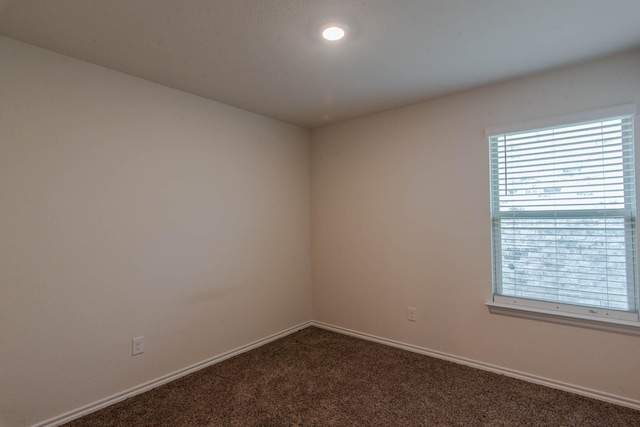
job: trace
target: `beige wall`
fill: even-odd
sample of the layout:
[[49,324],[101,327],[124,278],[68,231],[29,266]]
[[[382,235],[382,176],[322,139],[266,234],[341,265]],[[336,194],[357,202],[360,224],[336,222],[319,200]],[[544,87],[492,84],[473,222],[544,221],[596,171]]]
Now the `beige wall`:
[[[490,299],[491,278],[486,127],[640,100],[640,51],[477,90],[311,131],[311,152],[308,131],[6,39],[0,40],[0,425],[30,425],[99,400],[311,319],[311,264],[313,260],[313,319],[323,322],[639,401],[640,385],[636,374],[640,342],[636,337],[489,314],[484,303]],[[146,353],[131,358],[131,337],[145,335]],[[418,322],[406,321],[406,306],[418,307]]]
[[[80,407],[309,320],[311,316],[309,131],[6,39],[0,40],[0,426],[30,425]],[[131,357],[131,338],[144,334],[147,348],[143,355]]]
[[[525,78],[318,129],[312,130],[312,210],[313,318],[318,321],[533,375],[640,401],[640,378],[638,374],[639,337],[489,314],[485,302],[491,299],[490,223],[488,149],[484,128],[630,102],[640,102],[640,50],[594,62]],[[418,322],[407,322],[407,306],[417,307]]]

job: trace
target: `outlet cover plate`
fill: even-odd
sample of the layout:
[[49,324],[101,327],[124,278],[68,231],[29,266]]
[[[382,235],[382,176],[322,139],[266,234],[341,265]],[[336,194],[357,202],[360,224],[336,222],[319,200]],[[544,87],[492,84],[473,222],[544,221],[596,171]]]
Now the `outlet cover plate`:
[[139,355],[137,354],[142,354],[144,351],[144,336],[140,336],[140,337],[133,338],[132,343],[132,356]]

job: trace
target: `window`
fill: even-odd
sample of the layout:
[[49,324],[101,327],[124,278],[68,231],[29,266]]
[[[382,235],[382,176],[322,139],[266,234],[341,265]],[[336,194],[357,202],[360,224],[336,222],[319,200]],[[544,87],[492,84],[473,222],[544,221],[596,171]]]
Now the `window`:
[[622,106],[580,115],[487,131],[490,147],[493,267],[493,301],[497,303],[587,317],[638,321],[638,296],[636,274],[636,219],[634,141],[633,125],[635,106]]

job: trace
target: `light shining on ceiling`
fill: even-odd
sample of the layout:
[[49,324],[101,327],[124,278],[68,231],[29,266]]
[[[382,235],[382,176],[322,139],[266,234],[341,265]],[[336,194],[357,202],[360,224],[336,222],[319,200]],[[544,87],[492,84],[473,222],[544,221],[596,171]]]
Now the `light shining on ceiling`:
[[325,28],[322,32],[322,36],[325,40],[330,41],[336,41],[340,40],[344,38],[346,33],[344,28],[334,25],[332,25]]

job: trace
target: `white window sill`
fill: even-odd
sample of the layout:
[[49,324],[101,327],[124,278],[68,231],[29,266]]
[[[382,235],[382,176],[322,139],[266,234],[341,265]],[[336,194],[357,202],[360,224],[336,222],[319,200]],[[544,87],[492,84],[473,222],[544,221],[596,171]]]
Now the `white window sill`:
[[528,319],[537,320],[568,325],[612,332],[634,335],[640,335],[640,323],[637,322],[613,319],[592,317],[578,314],[559,312],[537,308],[521,306],[490,301],[486,303],[489,309],[490,313]]

